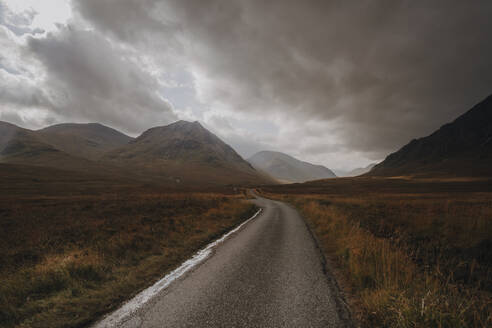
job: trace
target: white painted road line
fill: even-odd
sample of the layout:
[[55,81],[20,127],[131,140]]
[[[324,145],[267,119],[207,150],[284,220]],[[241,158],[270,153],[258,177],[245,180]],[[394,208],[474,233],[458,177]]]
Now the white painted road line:
[[226,240],[231,235],[238,231],[246,224],[258,216],[262,209],[259,209],[253,216],[229,232],[225,234],[219,239],[209,244],[204,248],[197,252],[194,256],[183,263],[176,269],[171,272],[151,286],[138,294],[113,313],[110,314],[94,325],[93,328],[102,328],[115,327],[120,325],[132,316],[135,312],[149,301],[160,292],[167,288],[169,285],[189,271],[207,259],[212,253],[213,249]]

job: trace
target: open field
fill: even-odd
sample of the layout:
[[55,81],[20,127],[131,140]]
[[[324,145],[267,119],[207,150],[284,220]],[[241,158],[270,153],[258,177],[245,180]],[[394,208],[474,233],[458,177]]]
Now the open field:
[[370,327],[490,327],[492,322],[492,193],[490,181],[470,179],[436,180],[383,179],[373,178],[353,178],[320,181],[311,183],[263,188],[263,194],[289,202],[297,207],[308,221],[327,257],[332,260],[342,280],[351,304],[363,326]]
[[[71,185],[67,182],[77,178],[70,176],[55,176],[46,179],[40,175],[32,181],[35,187],[17,177],[1,187],[0,198],[0,327],[84,327],[101,315],[115,308],[125,300],[152,283],[210,241],[219,236],[253,214],[255,209],[253,205],[244,201],[244,195],[224,191],[186,193],[128,184],[111,183],[97,180],[91,181],[82,177]],[[27,172],[26,177],[38,176]],[[0,180],[7,182],[8,175]]]

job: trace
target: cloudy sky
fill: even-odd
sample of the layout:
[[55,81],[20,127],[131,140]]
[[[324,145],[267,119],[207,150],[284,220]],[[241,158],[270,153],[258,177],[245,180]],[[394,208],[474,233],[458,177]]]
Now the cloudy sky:
[[152,126],[165,125],[179,119],[198,120],[228,142],[246,157],[261,149],[279,150],[309,161],[340,169],[359,167],[381,159],[414,138],[426,135],[459,115],[492,92],[492,1],[397,1],[199,0],[0,0],[0,119],[31,129],[62,122],[100,122],[135,136]]

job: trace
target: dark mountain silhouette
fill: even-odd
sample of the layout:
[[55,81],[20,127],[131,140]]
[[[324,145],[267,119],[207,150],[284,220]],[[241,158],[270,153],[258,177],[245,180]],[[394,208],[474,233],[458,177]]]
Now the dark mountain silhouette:
[[367,175],[393,176],[402,175],[431,175],[460,176],[492,176],[492,95],[491,95],[451,123],[445,125],[427,137],[415,139],[396,152],[389,155],[386,159],[371,170]]
[[257,153],[247,160],[254,166],[254,167],[265,172],[281,182],[287,183],[300,182],[305,182],[305,181],[336,177],[336,175],[329,169],[321,165],[316,165],[306,162],[301,161],[284,153],[271,151],[262,151]]

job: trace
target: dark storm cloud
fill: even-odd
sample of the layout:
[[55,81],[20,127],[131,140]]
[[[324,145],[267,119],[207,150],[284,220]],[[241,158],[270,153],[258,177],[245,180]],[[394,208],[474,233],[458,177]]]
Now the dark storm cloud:
[[166,31],[166,26],[156,17],[151,16],[155,14],[156,0],[143,0],[139,1],[129,0],[112,0],[100,1],[90,0],[88,1],[80,1],[76,3],[78,9],[83,16],[90,17],[97,27],[102,31],[106,31],[123,40],[139,41],[143,39],[150,42],[157,41],[152,39],[153,36],[160,35]]
[[71,27],[67,27],[58,32],[49,34],[44,38],[31,38],[28,43],[28,48],[37,59],[45,66],[47,75],[42,88],[48,93],[52,103],[51,110],[56,112],[58,116],[71,119],[100,122],[120,128],[131,133],[138,133],[149,127],[149,122],[156,123],[167,123],[176,119],[169,104],[156,94],[157,84],[155,79],[132,61],[132,56],[96,33]]
[[348,149],[372,153],[375,158],[399,147],[414,137],[422,136],[455,117],[492,92],[492,19],[492,1],[254,1],[249,0],[169,1],[164,2],[128,0],[123,1],[78,1],[77,7],[85,18],[101,29],[127,42],[142,42],[148,33],[174,38],[181,42],[183,57],[208,76],[207,84],[196,86],[207,90],[206,98],[228,104],[237,110],[253,113],[281,111],[298,119],[337,122],[334,130]]

